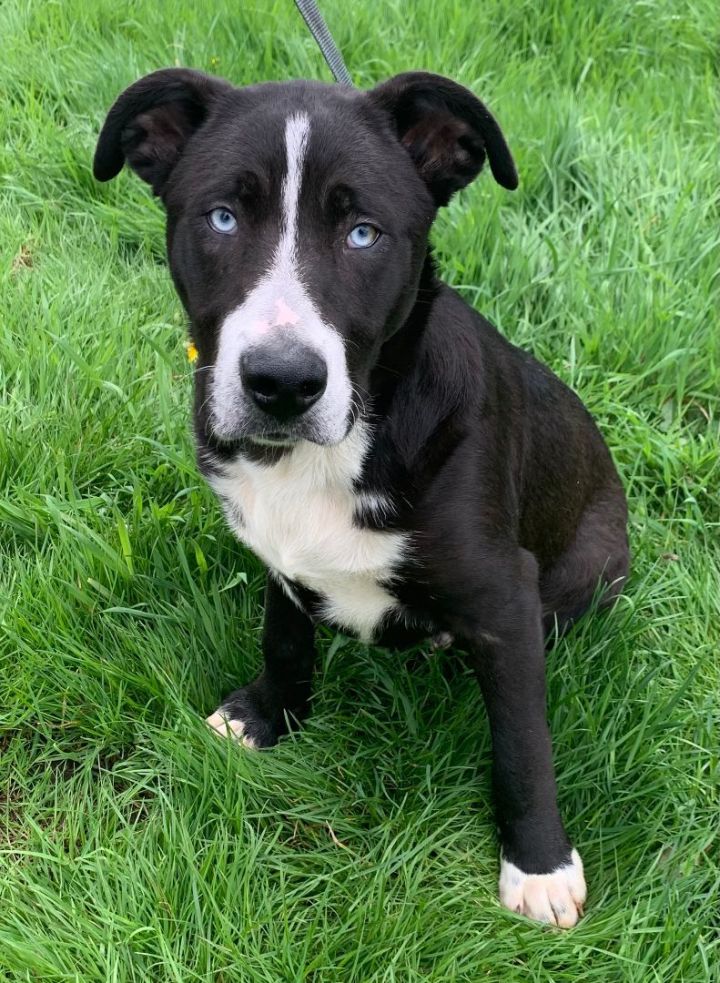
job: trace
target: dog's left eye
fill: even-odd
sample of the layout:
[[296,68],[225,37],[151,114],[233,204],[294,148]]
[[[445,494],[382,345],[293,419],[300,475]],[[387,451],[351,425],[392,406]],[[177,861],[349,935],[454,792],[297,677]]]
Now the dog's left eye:
[[237,228],[237,221],[235,216],[229,209],[222,207],[218,207],[209,212],[207,216],[211,228],[218,233],[228,235],[233,233]]
[[350,248],[359,249],[367,248],[371,246],[377,241],[380,236],[380,230],[368,223],[361,223],[352,229],[347,237],[346,242]]

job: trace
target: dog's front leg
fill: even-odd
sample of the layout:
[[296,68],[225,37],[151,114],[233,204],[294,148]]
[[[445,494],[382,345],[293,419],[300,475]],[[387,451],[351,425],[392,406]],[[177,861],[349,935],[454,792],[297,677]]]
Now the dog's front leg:
[[558,811],[550,734],[546,719],[545,662],[540,599],[537,584],[537,565],[532,555],[520,549],[511,584],[496,583],[478,591],[481,608],[463,627],[464,641],[473,656],[473,663],[486,705],[491,730],[493,751],[493,787],[501,847],[500,899],[504,906],[532,918],[566,927],[574,925],[582,911],[586,890],[581,859],[571,846]]
[[300,720],[307,714],[315,654],[314,641],[314,627],[310,619],[285,593],[269,574],[265,594],[265,614],[262,644],[265,665],[262,674],[253,682],[227,696],[217,711],[207,719],[208,724],[223,735],[229,733],[235,736],[248,746],[255,748],[273,746],[294,720]]

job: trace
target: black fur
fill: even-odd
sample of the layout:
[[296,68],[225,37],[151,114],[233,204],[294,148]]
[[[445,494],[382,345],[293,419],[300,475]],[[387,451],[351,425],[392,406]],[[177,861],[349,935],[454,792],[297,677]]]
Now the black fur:
[[[512,345],[437,278],[427,244],[436,209],[478,174],[487,156],[495,179],[510,189],[518,184],[514,163],[496,120],[472,94],[449,80],[421,72],[398,76],[369,93],[315,83],[270,84],[238,89],[195,72],[170,69],[142,79],[123,94],[108,115],[97,149],[94,172],[101,181],[115,176],[125,159],[162,198],[167,210],[170,267],[200,354],[196,376],[195,428],[200,468],[209,474],[240,453],[271,468],[288,448],[259,446],[248,432],[221,441],[214,432],[206,408],[219,324],[239,304],[267,266],[276,242],[283,171],[282,122],[300,107],[309,112],[321,137],[310,141],[298,218],[308,240],[301,274],[318,307],[342,335],[356,397],[348,427],[360,415],[373,424],[373,438],[356,491],[384,494],[394,505],[387,513],[359,508],[354,522],[368,528],[401,530],[410,535],[410,554],[387,587],[401,603],[402,612],[387,619],[377,641],[398,646],[439,631],[449,631],[473,661],[490,720],[494,753],[493,781],[503,855],[527,873],[548,873],[569,860],[570,846],[557,809],[550,739],[545,716],[544,637],[557,628],[564,632],[587,608],[599,588],[606,604],[618,594],[628,571],[625,497],[608,450],[581,401],[545,367]],[[224,711],[243,720],[254,743],[267,747],[307,712],[314,651],[313,630],[322,599],[301,585],[268,578],[263,646],[266,667],[259,679],[225,699]],[[380,215],[385,234],[376,248],[350,260],[340,246],[348,226]],[[241,230],[233,241],[217,241],[203,216],[220,203],[234,207]],[[301,602],[302,610],[284,593],[289,588]]]

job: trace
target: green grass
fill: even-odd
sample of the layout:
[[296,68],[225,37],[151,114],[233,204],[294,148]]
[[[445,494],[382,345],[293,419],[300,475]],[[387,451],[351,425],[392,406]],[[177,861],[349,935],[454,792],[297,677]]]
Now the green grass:
[[328,75],[290,0],[264,4],[165,2],[6,0],[0,9],[0,721],[0,979],[10,981],[324,981],[704,981],[718,978],[719,951],[720,349],[718,162],[714,65],[718,15],[711,0],[459,2],[455,0],[323,2],[325,14],[360,86],[413,67],[440,71],[471,85],[498,114],[517,159],[523,184],[513,196],[485,177],[457,199],[438,221],[435,239],[443,275],[516,342],[532,350],[579,391],[607,436],[629,493],[634,570],[625,598],[610,615],[586,621],[549,656],[549,706],[563,814],[585,861],[590,893],[586,918],[568,934],[538,928],[502,910],[496,899],[497,851],[489,799],[487,727],[474,681],[463,671],[447,676],[448,655],[425,656],[411,675],[403,658],[325,634],[313,716],[305,730],[269,753],[249,754],[216,740],[201,723],[223,694],[258,671],[262,569],[232,538],[194,466],[188,423],[190,384],[181,311],[164,266],[162,214],[139,181],[126,174],[107,187],[94,183],[89,165],[102,116],[122,87],[156,66],[182,64],[212,70],[237,82]]

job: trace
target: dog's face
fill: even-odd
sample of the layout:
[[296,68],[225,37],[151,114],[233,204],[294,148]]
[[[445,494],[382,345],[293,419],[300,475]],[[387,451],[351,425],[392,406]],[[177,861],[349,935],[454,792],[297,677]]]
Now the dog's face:
[[168,252],[174,282],[189,315],[197,351],[196,396],[199,423],[207,440],[222,445],[241,443],[290,444],[300,439],[334,445],[348,435],[383,343],[400,327],[414,304],[435,210],[478,174],[487,156],[497,181],[510,189],[518,183],[512,158],[494,118],[471,93],[447,79],[423,73],[401,75],[368,92],[311,82],[272,83],[240,89],[198,72],[180,69],[155,72],[124,91],[108,114],[95,154],[95,176],[104,181],[116,175],[125,161],[150,185],[166,206]]

